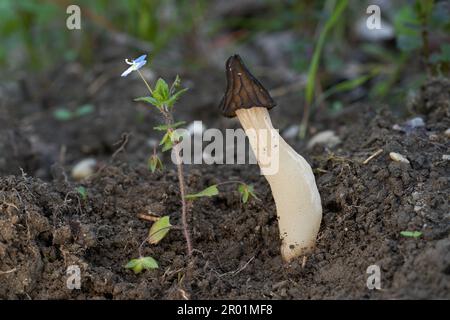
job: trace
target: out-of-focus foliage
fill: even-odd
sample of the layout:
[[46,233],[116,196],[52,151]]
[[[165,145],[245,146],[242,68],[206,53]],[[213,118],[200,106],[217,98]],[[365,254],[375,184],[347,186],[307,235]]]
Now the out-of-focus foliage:
[[[414,0],[380,1],[382,23],[391,31],[389,37],[381,40],[371,40],[366,28],[366,39],[355,31],[361,21],[363,29],[368,15],[366,10],[371,1],[320,0],[316,1],[288,0],[250,0],[246,1],[224,0],[135,0],[121,1],[99,0],[0,0],[0,35],[2,42],[0,49],[0,64],[27,70],[31,67],[44,68],[55,65],[59,62],[75,60],[85,64],[96,62],[97,57],[104,58],[98,51],[106,48],[100,44],[103,38],[125,35],[136,42],[148,44],[151,50],[136,47],[136,52],[176,52],[175,57],[191,54],[190,50],[200,42],[206,48],[218,49],[209,55],[239,50],[247,44],[257,57],[265,55],[253,41],[258,38],[259,43],[283,52],[281,56],[291,72],[307,76],[307,87],[297,91],[312,108],[325,104],[333,109],[364,97],[375,99],[403,99],[409,88],[414,89],[422,83],[426,75],[448,74],[450,67],[450,25],[448,0]],[[82,14],[82,31],[70,31],[65,28],[66,9],[69,4],[79,4]],[[288,49],[279,49],[278,42],[272,40],[280,35],[288,35],[284,43]],[[275,63],[280,62],[269,58],[260,61]],[[227,41],[217,41],[224,35]],[[184,66],[196,66],[192,63]],[[207,60],[201,57],[200,62]]]
[[[163,0],[149,0],[145,1],[137,0],[118,1],[102,0],[81,0],[72,2],[63,0],[1,0],[0,5],[0,35],[2,42],[0,49],[0,63],[15,66],[26,62],[25,67],[32,67],[43,68],[58,61],[79,59],[86,63],[93,62],[94,49],[93,45],[98,37],[118,33],[125,34],[138,40],[148,42],[152,48],[152,52],[157,52],[175,37],[191,30],[197,17],[200,16],[205,6],[205,0],[187,1]],[[71,3],[80,6],[82,15],[82,30],[69,31],[66,27],[66,20],[68,16],[66,9]]]
[[46,44],[51,44],[53,48],[65,48],[67,45],[67,38],[58,36],[58,32],[51,32],[58,11],[56,6],[48,4],[44,2],[27,0],[20,1],[8,0],[4,0],[0,2],[0,36],[2,40],[2,44],[0,47],[0,61],[4,63],[9,60],[17,60],[17,54],[24,52],[28,54],[27,58],[33,64],[39,64],[47,51]]

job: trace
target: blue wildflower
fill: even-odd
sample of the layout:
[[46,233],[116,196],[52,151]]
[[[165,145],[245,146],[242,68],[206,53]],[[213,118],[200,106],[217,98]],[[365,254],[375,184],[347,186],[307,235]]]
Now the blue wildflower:
[[131,73],[133,71],[137,71],[147,63],[146,59],[147,55],[141,55],[141,56],[134,60],[129,61],[128,59],[125,59],[125,61],[130,67],[121,74],[121,77],[124,77]]

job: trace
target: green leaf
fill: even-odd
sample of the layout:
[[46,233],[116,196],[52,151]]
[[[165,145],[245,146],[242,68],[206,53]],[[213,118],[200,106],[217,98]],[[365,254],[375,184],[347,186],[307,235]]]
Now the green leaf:
[[161,104],[158,100],[152,97],[141,97],[134,99],[134,101],[141,102],[146,102],[156,107],[160,108]]
[[399,233],[401,234],[401,235],[405,237],[417,238],[421,236],[422,234],[422,232],[418,231],[403,231]]
[[186,92],[189,88],[184,88],[177,92],[172,95],[172,96],[164,103],[170,107],[172,107],[182,94]]
[[248,190],[247,185],[243,184],[241,184],[238,186],[238,190],[241,195],[242,201],[245,204],[248,200],[249,194]]
[[62,121],[66,121],[71,120],[77,117],[81,117],[91,113],[94,111],[94,106],[90,104],[87,104],[80,107],[74,112],[64,108],[60,108],[56,110],[53,112],[53,116],[58,120]]
[[157,169],[161,170],[161,172],[164,168],[164,166],[160,158],[158,156],[157,158]]
[[346,80],[339,83],[330,88],[324,92],[320,100],[324,100],[328,98],[328,97],[337,93],[345,92],[346,91],[350,91],[360,86],[366,82],[378,73],[378,69],[377,71],[370,74],[360,76],[353,79]]
[[248,201],[249,196],[249,192],[244,192],[242,195],[242,200],[244,204]]
[[149,168],[152,173],[154,173],[156,169],[157,163],[156,159],[152,156],[153,157],[150,157],[148,165],[149,165]]
[[172,132],[171,131],[167,131],[160,142],[160,145],[163,145],[162,152],[164,152],[172,148],[173,144],[171,137]]
[[90,104],[87,104],[80,107],[75,111],[75,115],[79,117],[81,117],[91,113],[94,112],[94,106]]
[[258,199],[254,193],[254,187],[251,185],[244,184],[240,184],[238,188],[238,190],[242,197],[242,201],[245,205],[251,196],[252,198]]
[[140,259],[133,259],[129,261],[125,266],[125,268],[131,269],[133,268],[140,263],[139,260]]
[[155,88],[153,91],[153,97],[161,103],[164,102],[169,99],[169,88],[167,83],[161,78],[160,77],[157,81]]
[[157,261],[153,258],[149,256],[147,257],[145,257],[141,258],[141,262],[144,269],[148,270],[152,269],[156,269],[159,267]]
[[170,91],[171,96],[175,91],[177,89],[178,89],[181,84],[181,80],[179,76],[180,75],[176,75],[176,77],[174,81],[171,86]]
[[54,118],[55,118],[60,121],[67,121],[73,119],[75,116],[71,111],[64,108],[62,108],[55,110],[53,113]]
[[198,193],[194,194],[190,194],[186,195],[186,199],[190,200],[202,197],[211,197],[219,194],[219,189],[218,191],[217,185],[212,185]]
[[142,259],[131,259],[125,266],[125,268],[133,270],[135,274],[142,272],[143,268],[143,266],[141,260]]
[[161,131],[167,131],[170,127],[170,129],[174,129],[180,126],[185,124],[187,122],[183,121],[179,121],[179,122],[174,123],[170,125],[160,125],[153,128],[154,130]]
[[164,167],[162,162],[160,158],[156,155],[152,155],[149,159],[148,162],[148,166],[150,171],[153,173],[157,170],[163,170]]
[[148,242],[151,244],[156,244],[158,243],[166,236],[170,229],[172,225],[170,223],[170,217],[168,216],[164,216],[160,218],[151,226],[151,227],[149,231]]
[[85,187],[84,186],[80,186],[76,189],[77,191],[80,195],[83,200],[86,200],[87,198],[87,191]]
[[255,198],[255,199],[259,200],[255,193],[254,194],[254,189],[253,185],[248,185],[248,191],[251,197]]
[[162,152],[165,152],[169,150],[173,147],[173,142],[170,140],[169,140],[165,142],[163,148],[162,147]]
[[172,139],[170,138],[171,132],[169,131],[167,131],[164,135],[159,144],[160,146],[165,144],[167,142],[165,141],[169,141]]

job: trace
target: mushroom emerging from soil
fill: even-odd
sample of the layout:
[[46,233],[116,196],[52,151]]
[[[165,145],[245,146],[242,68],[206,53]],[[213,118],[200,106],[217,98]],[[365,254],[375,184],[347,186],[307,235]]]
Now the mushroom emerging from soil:
[[[268,111],[276,105],[265,88],[261,84],[247,69],[238,55],[233,55],[226,61],[227,90],[219,106],[224,116],[229,117],[237,116],[249,139],[251,147],[255,155],[262,172],[265,176],[271,188],[276,207],[282,244],[281,251],[283,259],[288,262],[297,257],[306,255],[314,248],[322,216],[321,200],[312,170],[310,166],[303,157],[296,153],[283,139],[273,127]],[[277,170],[267,170],[272,167],[276,160],[278,165]],[[264,134],[260,134],[263,130]]]

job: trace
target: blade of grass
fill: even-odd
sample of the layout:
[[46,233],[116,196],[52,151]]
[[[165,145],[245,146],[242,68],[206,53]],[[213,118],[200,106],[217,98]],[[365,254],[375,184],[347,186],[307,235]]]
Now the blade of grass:
[[310,108],[313,101],[315,88],[316,78],[320,60],[321,55],[327,36],[329,32],[334,26],[338,21],[348,4],[348,0],[338,0],[329,19],[326,22],[323,28],[320,33],[319,38],[315,47],[312,59],[308,73],[308,77],[306,86],[305,91],[305,96],[306,100],[304,116],[303,116],[300,133],[301,139],[305,136],[309,118]]
[[379,74],[379,70],[374,70],[368,74],[363,75],[355,78],[343,81],[338,83],[327,90],[320,96],[318,104],[327,99],[331,96],[335,94],[347,91],[350,91],[360,86],[378,74]]

